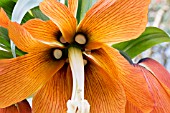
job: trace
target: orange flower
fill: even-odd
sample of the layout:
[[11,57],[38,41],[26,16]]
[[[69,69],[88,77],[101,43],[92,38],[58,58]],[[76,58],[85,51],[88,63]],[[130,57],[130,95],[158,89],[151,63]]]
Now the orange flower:
[[[142,73],[143,71],[143,75],[144,75],[151,93],[154,100],[154,105],[153,110],[149,113],[169,113],[170,109],[170,80],[170,74],[162,65],[155,61],[149,58],[147,58],[142,60],[138,63],[137,68],[141,69]],[[129,102],[127,102],[126,107],[126,113],[142,113],[142,111]],[[144,68],[146,68],[150,71],[148,71]]]
[[33,19],[22,25],[10,21],[2,9],[0,11],[1,20],[0,21],[0,25],[8,29],[10,39],[15,43],[18,48],[29,54],[17,58],[0,60],[0,107],[6,107],[24,99],[33,94],[33,112],[38,113],[63,113],[67,111],[69,113],[75,113],[77,110],[81,112],[88,113],[89,111],[93,113],[124,113],[128,103],[132,104],[136,108],[146,113],[151,112],[154,106],[153,96],[148,85],[146,78],[140,68],[132,65],[122,57],[118,51],[108,46],[110,44],[116,43],[136,38],[144,31],[147,21],[147,17],[148,7],[150,0],[100,0],[88,11],[83,19],[77,27],[76,14],[78,0],[68,0],[68,7],[54,0],[45,0],[40,4],[40,8],[43,13],[51,19],[48,21],[44,21],[37,19]]
[[28,102],[26,101],[28,100],[24,100],[20,102],[19,101],[16,105],[12,105],[8,107],[4,108],[0,108],[0,113],[32,113],[31,110],[31,108]]

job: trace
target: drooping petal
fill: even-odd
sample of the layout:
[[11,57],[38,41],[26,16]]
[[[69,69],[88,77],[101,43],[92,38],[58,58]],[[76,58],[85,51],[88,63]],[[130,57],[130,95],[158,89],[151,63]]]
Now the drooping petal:
[[41,89],[34,97],[33,100],[33,112],[36,113],[66,113],[67,109],[66,105],[67,101],[71,98],[72,84],[72,80],[70,67],[67,68],[66,64],[62,69],[60,69],[50,81],[44,86]]
[[39,89],[64,65],[65,60],[57,60],[57,61],[52,58],[51,53],[46,51],[47,52],[31,53],[27,54],[27,55],[11,59],[1,60],[0,61],[0,107],[6,107],[10,105],[18,102],[26,98],[34,93]]
[[93,113],[124,113],[125,111],[126,98],[124,90],[121,84],[115,79],[110,78],[110,76],[101,68],[92,62],[88,62],[86,66],[85,67],[85,97],[88,102],[89,102],[90,106],[90,112]]
[[70,9],[70,13],[71,11],[72,13],[76,19],[76,17],[78,6],[78,0],[68,0],[68,8]]
[[55,47],[62,47],[62,45],[59,45],[59,42],[58,44],[56,40],[56,43],[54,43],[46,42],[42,40],[38,40],[32,37],[31,35],[25,28],[14,22],[10,22],[8,26],[8,30],[10,39],[15,43],[17,47],[26,52],[29,52],[38,51],[36,50],[40,51],[44,51],[50,48]]
[[65,5],[54,0],[43,0],[45,1],[41,3],[40,6],[41,11],[53,21],[59,28],[59,29],[61,32],[64,38],[67,42],[72,42],[73,40],[73,36],[75,35],[76,29],[76,20],[73,15]]
[[5,11],[1,8],[0,9],[0,26],[5,27],[3,28],[7,28],[8,24],[9,20],[10,21]]
[[81,22],[78,28],[78,32],[83,32],[88,35],[89,41],[87,45],[87,48],[92,49],[97,48],[97,46],[101,46],[100,43],[104,43],[111,44],[129,40],[137,38],[145,29],[146,23],[147,25],[147,20],[148,6],[150,2],[150,0],[105,0],[99,0],[86,14],[84,18]]
[[141,65],[148,69],[159,81],[163,83],[168,87],[170,88],[170,73],[166,70],[164,66],[160,64],[156,61],[152,59],[148,58],[144,59],[139,62],[139,65]]
[[136,106],[144,112],[149,112],[151,111],[153,106],[153,102],[148,86],[144,76],[140,69],[137,68],[130,64],[129,63],[123,56],[121,56],[119,52],[113,48],[112,48],[108,46],[103,46],[103,48],[101,49],[95,50],[91,52],[91,55],[86,55],[91,58],[91,60],[104,69],[108,72],[110,77],[113,79],[118,79],[120,83],[122,83],[123,86],[127,97],[127,100],[134,104]]
[[144,113],[141,111],[131,103],[128,101],[127,100],[125,111],[125,113]]
[[4,108],[0,108],[0,113],[19,113],[17,107],[15,105],[11,105],[11,106]]
[[32,113],[31,107],[30,106],[27,100],[26,99],[22,101],[17,103],[17,108],[18,106],[19,113]]
[[57,39],[59,35],[59,30],[58,28],[51,20],[47,21],[43,21],[39,19],[33,19],[29,21],[28,21],[24,24],[23,25],[23,26],[32,36],[33,37],[39,40],[41,40],[45,42],[53,43],[57,43],[58,42],[58,45],[61,45],[57,40]]
[[154,108],[152,112],[150,113],[169,113],[170,109],[170,89],[163,84],[162,85],[160,81],[159,83],[159,79],[158,79],[152,74],[147,70],[145,68],[141,67],[141,68],[144,73],[144,75],[147,80],[149,86],[152,93],[152,95],[154,99]]

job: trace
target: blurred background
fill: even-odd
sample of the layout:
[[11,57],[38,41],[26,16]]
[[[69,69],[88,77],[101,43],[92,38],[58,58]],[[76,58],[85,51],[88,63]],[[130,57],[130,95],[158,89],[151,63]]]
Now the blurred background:
[[[151,0],[151,3],[149,8],[148,21],[149,21],[147,26],[151,26],[158,27],[165,31],[170,35],[170,0]],[[167,69],[170,73],[170,43],[163,43],[158,45],[157,45],[147,50],[139,55],[133,59],[134,62],[138,62],[140,59],[148,57],[152,58],[156,60],[167,68]]]

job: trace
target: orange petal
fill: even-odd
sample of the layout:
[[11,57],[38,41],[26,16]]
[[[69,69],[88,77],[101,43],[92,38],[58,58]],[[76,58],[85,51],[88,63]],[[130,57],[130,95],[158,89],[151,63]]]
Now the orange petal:
[[17,106],[20,113],[32,113],[31,108],[27,100],[26,99],[22,101],[17,103]]
[[127,100],[126,106],[125,113],[144,113],[141,111],[131,103],[128,101]]
[[86,98],[90,105],[90,112],[93,113],[123,113],[125,112],[126,96],[124,90],[122,86],[116,79],[112,79],[104,70],[95,64],[89,61],[85,68],[85,100]]
[[23,26],[32,36],[33,37],[39,40],[41,40],[45,42],[54,43],[58,43],[56,44],[61,45],[57,40],[57,39],[59,35],[59,30],[58,28],[51,20],[47,21],[43,21],[39,19],[30,19],[32,20],[28,21],[24,24],[23,25]]
[[153,111],[150,113],[169,113],[170,109],[170,89],[159,82],[159,79],[158,79],[148,71],[145,68],[141,67],[142,71],[144,72],[144,76],[146,77],[148,84],[152,93],[153,99],[154,97],[154,102],[155,102]]
[[71,10],[69,11],[73,13],[72,14],[76,17],[78,6],[78,0],[68,0],[68,8]]
[[61,3],[58,2],[54,0],[43,0],[45,1],[41,3],[40,6],[41,11],[53,21],[59,28],[63,36],[67,42],[72,42],[76,31],[76,20],[73,15],[66,6]]
[[33,98],[33,112],[36,113],[66,113],[67,109],[66,105],[67,101],[71,98],[72,84],[71,71],[69,67],[68,70],[66,65],[61,69],[59,70],[53,78],[51,78],[49,82],[44,86],[41,89]]
[[26,52],[42,51],[44,51],[52,47],[62,47],[58,45],[57,40],[56,43],[52,43],[43,41],[42,40],[38,40],[32,37],[30,33],[23,28],[25,27],[23,27],[18,24],[14,22],[10,22],[8,28],[9,36],[11,40],[15,43],[17,47]]
[[3,28],[7,28],[8,24],[9,20],[10,21],[5,11],[1,8],[0,9],[0,26],[5,27]]
[[98,42],[110,44],[116,43],[133,39],[137,38],[145,29],[147,22],[147,20],[148,6],[151,0],[104,0],[99,0],[86,14],[84,18],[81,22],[78,28],[78,32],[83,32],[88,35],[89,41],[87,47],[88,49],[92,48],[94,49],[93,45]]
[[24,56],[19,57],[11,59],[1,60],[0,61],[0,107],[5,107],[18,102],[26,98],[34,93],[44,85],[64,64],[65,60],[55,60],[49,55],[52,53],[48,52],[40,52],[38,53],[30,53]]
[[156,61],[152,59],[148,58],[144,59],[139,62],[139,65],[141,65],[148,69],[159,81],[163,83],[168,87],[170,88],[170,74],[165,68],[165,67],[160,64]]
[[141,70],[137,68],[136,68],[132,65],[122,56],[120,54],[117,50],[108,46],[105,46],[101,49],[100,49],[92,51],[91,55],[88,55],[89,58],[90,56],[92,61],[93,60],[96,64],[104,69],[108,72],[110,77],[113,79],[118,79],[120,83],[122,83],[123,86],[128,100],[139,108],[144,112],[148,112],[152,110],[153,105],[153,101],[151,95],[146,81]]
[[[0,113],[19,113],[17,107],[15,105],[11,105],[11,106],[4,108],[0,108]],[[21,111],[21,113],[22,113],[22,112]]]

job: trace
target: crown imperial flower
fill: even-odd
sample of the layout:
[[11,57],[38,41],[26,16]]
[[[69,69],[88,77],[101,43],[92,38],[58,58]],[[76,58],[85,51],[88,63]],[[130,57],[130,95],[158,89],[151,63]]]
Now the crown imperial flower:
[[51,20],[45,21],[38,19],[32,19],[22,25],[10,21],[2,8],[0,11],[0,17],[1,15],[0,25],[8,30],[10,39],[15,43],[18,48],[27,53],[26,55],[10,59],[6,59],[0,60],[0,107],[7,107],[24,99],[33,94],[33,112],[38,113],[65,113],[63,112],[72,113],[110,113],[124,113],[126,110],[130,112],[136,109],[143,112],[151,112],[153,109],[154,103],[148,83],[144,74],[149,72],[137,65],[132,65],[115,49],[108,46],[111,44],[129,40],[137,38],[144,30],[147,22],[147,18],[148,6],[151,0],[99,0],[86,14],[83,20],[77,25],[76,15],[78,4],[78,0],[68,0],[68,7],[55,0],[44,0],[40,5],[40,10]]

